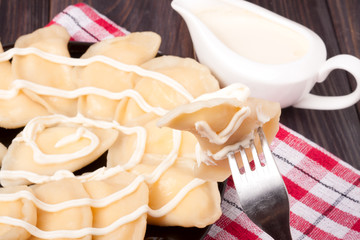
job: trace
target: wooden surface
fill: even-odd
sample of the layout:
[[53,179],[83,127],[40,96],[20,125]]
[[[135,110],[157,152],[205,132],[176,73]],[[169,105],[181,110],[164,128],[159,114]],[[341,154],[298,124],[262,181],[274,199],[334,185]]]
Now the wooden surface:
[[[268,9],[302,24],[316,32],[325,42],[329,57],[342,53],[350,54],[360,58],[360,0],[250,0],[253,2]],[[166,54],[171,54],[186,57],[193,57],[194,53],[190,37],[186,25],[182,19],[170,6],[171,0],[119,0],[115,1],[93,0],[83,1],[92,6],[115,22],[131,31],[154,31],[161,35],[162,39],[161,51]],[[360,169],[360,102],[353,106],[342,110],[330,111],[323,111],[296,109],[291,107],[283,110],[281,119],[282,123],[334,154],[358,169]],[[74,4],[79,1],[61,0],[0,0],[0,39],[3,44],[14,42],[20,35],[28,33],[47,24],[54,16],[70,4]],[[349,93],[356,85],[353,77],[341,71],[337,70],[332,72],[325,83],[317,84],[312,92],[323,95],[341,95]]]

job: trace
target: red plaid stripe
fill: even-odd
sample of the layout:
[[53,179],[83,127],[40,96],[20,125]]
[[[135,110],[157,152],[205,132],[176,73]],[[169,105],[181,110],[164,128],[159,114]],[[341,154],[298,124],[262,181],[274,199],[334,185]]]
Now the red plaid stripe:
[[82,3],[79,3],[74,5],[70,5],[56,16],[54,18],[48,25],[57,24],[64,26],[69,32],[71,36],[70,40],[74,41],[95,42],[113,37],[123,36],[129,33],[126,29],[119,26],[105,16],[101,14],[86,4]]
[[[290,217],[291,230],[294,239],[360,239],[360,172],[287,127],[281,125],[277,135],[271,146],[273,153],[283,177],[289,193],[291,210]],[[93,42],[117,36],[122,36],[128,33],[125,29],[118,26],[103,15],[84,3],[80,3],[68,7],[54,18],[49,24],[58,24],[67,28],[73,40]],[[254,225],[241,210],[237,197],[232,178],[229,178],[222,204],[223,214],[219,220],[213,225],[205,239],[209,240],[218,239],[250,239],[271,239],[268,235]]]

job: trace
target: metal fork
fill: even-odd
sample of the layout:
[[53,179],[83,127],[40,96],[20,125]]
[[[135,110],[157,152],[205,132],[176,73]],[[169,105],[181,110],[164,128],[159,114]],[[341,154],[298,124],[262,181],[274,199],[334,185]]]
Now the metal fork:
[[265,162],[262,166],[253,141],[250,145],[252,155],[254,161],[255,169],[251,169],[247,156],[243,147],[240,148],[240,153],[244,168],[244,173],[241,173],[236,160],[234,151],[228,154],[228,158],[234,182],[239,198],[241,207],[248,217],[258,226],[264,231],[276,240],[291,239],[289,220],[289,205],[288,194],[284,183],[273,157],[261,126],[257,131],[260,140]]

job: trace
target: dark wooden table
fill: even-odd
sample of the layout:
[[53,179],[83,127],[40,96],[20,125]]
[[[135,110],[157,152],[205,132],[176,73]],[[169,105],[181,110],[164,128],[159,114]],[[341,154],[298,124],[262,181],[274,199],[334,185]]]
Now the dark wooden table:
[[[342,53],[350,54],[360,58],[360,0],[250,0],[255,3],[304,25],[316,32],[325,42],[329,57]],[[115,22],[131,31],[154,31],[161,35],[162,39],[161,52],[186,57],[193,57],[194,53],[189,33],[186,25],[182,19],[170,6],[171,0],[119,0],[115,1],[93,0],[83,1],[92,6]],[[350,164],[360,170],[360,102],[353,106],[342,110],[330,111],[323,111],[296,109],[291,107],[283,110],[281,122]],[[79,1],[61,0],[0,0],[0,39],[3,44],[14,42],[20,35],[28,33],[47,24],[53,17],[67,6]],[[355,88],[355,82],[351,75],[336,70],[330,74],[329,79],[324,83],[315,85],[313,93],[325,95],[340,95],[348,93]]]

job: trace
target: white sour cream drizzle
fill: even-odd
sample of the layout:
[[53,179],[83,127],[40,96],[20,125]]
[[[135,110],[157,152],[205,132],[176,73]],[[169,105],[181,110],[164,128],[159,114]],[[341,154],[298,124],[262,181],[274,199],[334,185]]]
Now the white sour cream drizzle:
[[120,100],[126,97],[132,98],[145,112],[153,112],[158,115],[162,116],[168,111],[160,107],[153,107],[149,105],[139,93],[131,89],[127,89],[121,92],[112,92],[107,90],[94,87],[84,87],[73,90],[64,90],[46,86],[32,82],[26,81],[27,80],[15,79],[11,84],[10,89],[6,90],[0,89],[0,99],[11,99],[17,96],[21,89],[28,89],[40,95],[48,96],[52,96],[64,98],[69,99],[74,99],[83,96],[90,95],[96,95],[105,97],[109,99],[116,100]]
[[[126,165],[112,168],[102,168],[90,173],[79,176],[74,176],[72,172],[63,169],[50,176],[45,176],[26,171],[0,171],[0,178],[15,179],[23,178],[35,183],[42,183],[71,177],[76,177],[82,181],[105,179],[119,172],[133,167],[140,162],[145,150],[147,133],[143,127],[128,127],[122,126],[116,122],[111,122],[89,119],[79,114],[75,117],[68,117],[61,115],[55,115],[35,118],[28,123],[21,134],[14,141],[25,141],[34,151],[34,160],[41,164],[65,162],[86,155],[99,145],[99,138],[85,127],[90,126],[105,129],[116,129],[126,134],[137,134],[137,142],[134,153]],[[5,216],[0,216],[0,223],[21,227],[36,237],[49,239],[54,238],[76,238],[88,235],[103,235],[111,232],[120,226],[135,220],[145,213],[155,217],[160,217],[165,215],[176,207],[189,191],[207,182],[196,178],[182,188],[173,199],[159,209],[152,209],[147,205],[141,206],[133,212],[120,218],[105,228],[84,228],[76,230],[66,230],[44,231],[22,220]],[[68,208],[81,206],[104,207],[135,191],[141,182],[154,183],[175,161],[178,155],[181,141],[181,132],[173,129],[173,148],[170,153],[156,168],[150,175],[138,176],[133,182],[123,189],[104,198],[98,199],[92,199],[88,198],[71,200],[57,204],[47,204],[41,201],[28,191],[21,191],[10,194],[0,194],[0,201],[10,201],[23,198],[31,200],[37,207],[50,212],[54,212]],[[0,62],[9,60],[15,55],[22,55],[34,54],[51,62],[75,66],[84,66],[96,62],[101,62],[123,71],[134,72],[138,75],[158,80],[180,93],[189,101],[193,100],[192,95],[179,83],[163,74],[143,69],[137,66],[124,64],[104,56],[96,56],[86,59],[77,59],[59,56],[47,53],[35,48],[14,48],[0,54]],[[141,109],[147,112],[152,112],[160,116],[164,115],[168,111],[161,108],[150,106],[139,93],[131,89],[116,93],[93,87],[86,87],[68,91],[41,85],[24,80],[13,80],[10,90],[0,90],[0,99],[10,99],[17,96],[22,89],[28,89],[40,95],[53,96],[71,99],[90,94],[98,95],[117,100],[126,97],[134,99]],[[91,143],[82,150],[69,154],[44,154],[35,143],[36,135],[45,128],[68,122],[74,123],[84,127],[72,135],[59,140],[55,146],[59,147],[73,142],[82,137],[89,139]]]
[[[182,188],[173,199],[159,209],[152,209],[147,205],[142,205],[130,214],[123,216],[108,226],[101,228],[90,228],[90,227],[74,230],[67,230],[45,231],[41,230],[25,221],[15,218],[4,216],[0,216],[0,223],[21,227],[25,229],[34,236],[41,238],[63,238],[67,237],[76,238],[88,235],[103,235],[111,232],[123,225],[137,219],[144,214],[148,214],[154,217],[161,217],[173,210],[186,195],[191,190],[205,183],[204,180],[195,178]],[[27,199],[33,202],[37,208],[50,212],[55,212],[74,207],[88,206],[98,208],[105,207],[119,200],[135,191],[137,188],[144,180],[144,176],[138,176],[127,186],[121,190],[101,199],[84,198],[71,200],[56,204],[48,204],[41,201],[34,196],[31,192],[24,190],[13,193],[0,194],[0,201],[14,201],[20,199]],[[123,171],[120,167],[116,170]],[[114,173],[113,169],[109,170]]]
[[156,72],[147,70],[135,65],[131,65],[125,64],[115,60],[108,57],[99,55],[84,59],[72,58],[56,55],[42,51],[36,48],[30,47],[28,48],[14,48],[10,49],[5,52],[0,54],[0,62],[10,60],[14,55],[18,55],[22,56],[26,55],[33,54],[51,62],[73,66],[86,66],[92,63],[96,62],[100,62],[106,64],[115,68],[119,70],[129,72],[133,72],[141,76],[145,77],[149,77],[157,80],[165,84],[174,89],[181,94],[188,100],[191,101],[193,97],[182,85],[171,78],[163,74]]
[[[60,170],[56,171],[53,175],[49,176],[44,175],[40,175],[32,172],[20,170],[1,170],[0,175],[6,175],[7,179],[17,179],[21,178],[26,179],[33,183],[38,184],[44,183],[52,181],[57,181],[66,178],[74,178],[75,176],[71,171],[67,170]],[[78,179],[82,182],[90,181],[92,180],[96,180],[100,181],[108,178],[113,176],[122,171],[124,171],[123,167],[119,165],[111,168],[102,167],[92,172],[88,172],[76,177]]]
[[146,181],[150,184],[154,183],[159,179],[163,172],[167,170],[168,168],[172,166],[176,159],[177,158],[181,143],[181,132],[176,130],[173,130],[173,139],[174,145],[173,143],[173,148],[166,158],[160,163],[150,175],[145,175],[145,177]]
[[248,107],[243,107],[238,111],[236,112],[229,123],[221,132],[217,133],[215,132],[207,122],[203,121],[199,121],[195,123],[195,128],[199,134],[203,137],[208,139],[210,143],[214,143],[218,145],[224,144],[238,129],[242,123],[250,114],[250,108]]
[[40,150],[35,141],[38,133],[48,127],[63,123],[67,123],[78,124],[80,128],[84,128],[84,126],[90,127],[94,127],[102,129],[116,129],[128,135],[137,134],[137,142],[135,150],[129,161],[131,163],[140,161],[144,153],[145,149],[147,133],[143,127],[128,127],[122,126],[115,121],[111,122],[91,119],[87,118],[80,114],[75,117],[69,117],[61,115],[40,116],[30,120],[23,130],[21,135],[15,138],[13,141],[24,142],[32,148],[34,161],[40,164],[62,163],[83,157],[94,151],[99,144],[99,140],[97,136],[89,130],[83,131],[80,137],[84,137],[90,139],[90,144],[76,152],[67,154],[45,154]]

